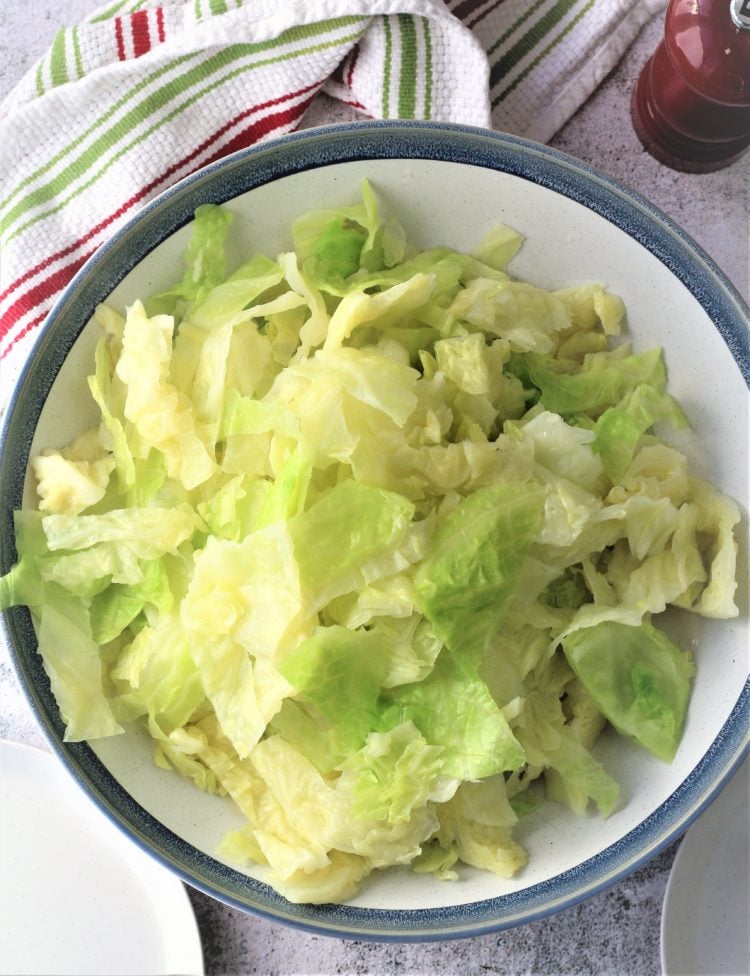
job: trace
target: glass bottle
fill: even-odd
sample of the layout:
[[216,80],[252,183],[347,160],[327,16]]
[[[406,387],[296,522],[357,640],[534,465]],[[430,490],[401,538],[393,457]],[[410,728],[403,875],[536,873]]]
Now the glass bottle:
[[671,0],[666,13],[664,38],[642,70],[632,94],[631,115],[635,131],[644,147],[655,158],[674,169],[689,172],[709,172],[725,167],[738,159],[750,144],[750,0]]

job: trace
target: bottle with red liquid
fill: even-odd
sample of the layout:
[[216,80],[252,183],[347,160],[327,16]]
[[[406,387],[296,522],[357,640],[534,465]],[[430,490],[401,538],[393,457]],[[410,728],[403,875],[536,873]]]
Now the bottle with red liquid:
[[666,14],[664,38],[642,70],[633,93],[631,112],[634,129],[645,149],[658,160],[676,170],[698,173],[713,172],[736,161],[750,145],[750,0],[671,0]]

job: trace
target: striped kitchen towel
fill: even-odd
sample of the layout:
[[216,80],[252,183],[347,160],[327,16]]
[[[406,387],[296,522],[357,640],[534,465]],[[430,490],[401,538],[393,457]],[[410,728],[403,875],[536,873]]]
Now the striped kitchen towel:
[[233,151],[309,124],[359,116],[433,119],[493,127],[546,142],[592,92],[663,0],[368,0],[115,0],[76,26],[58,32],[48,52],[0,105],[0,404],[5,400],[55,298],[95,250],[146,202],[184,175]]

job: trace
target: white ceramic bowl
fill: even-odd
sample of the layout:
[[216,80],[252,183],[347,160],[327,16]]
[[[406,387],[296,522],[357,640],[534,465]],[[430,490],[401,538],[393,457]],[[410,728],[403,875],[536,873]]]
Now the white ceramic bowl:
[[[361,178],[367,177],[419,244],[470,248],[491,225],[502,221],[526,233],[527,241],[512,271],[547,288],[598,279],[625,299],[630,334],[636,348],[665,347],[671,392],[680,400],[694,424],[678,445],[690,456],[695,473],[709,478],[745,507],[748,496],[748,331],[746,306],[710,260],[667,218],[642,199],[576,161],[544,147],[488,131],[435,124],[363,123],[300,133],[233,156],[176,185],[151,204],[100,250],[71,284],[49,318],[16,391],[5,422],[0,493],[0,570],[6,572],[15,557],[11,510],[34,499],[25,472],[30,452],[64,443],[93,420],[81,395],[96,336],[88,324],[95,306],[104,299],[119,306],[164,287],[181,274],[181,256],[197,204],[223,202],[235,213],[235,246],[271,254],[289,248],[290,220],[307,209],[358,201]],[[479,934],[536,919],[585,898],[637,868],[683,831],[726,782],[747,748],[750,693],[747,681],[747,579],[740,579],[741,617],[733,621],[708,621],[686,614],[673,621],[673,635],[696,653],[698,672],[684,738],[676,759],[668,766],[616,736],[605,734],[595,750],[621,785],[626,801],[608,820],[576,817],[553,804],[524,819],[519,838],[530,850],[530,865],[512,882],[467,869],[458,883],[444,883],[396,869],[376,877],[350,905],[291,906],[261,881],[218,861],[214,852],[224,830],[239,823],[230,802],[202,794],[178,776],[154,767],[149,741],[136,731],[91,745],[62,743],[62,725],[37,653],[29,614],[22,608],[6,613],[4,625],[20,680],[55,751],[101,808],[138,843],[194,886],[234,906],[320,933],[383,940],[437,939]],[[746,519],[742,528],[740,567],[746,566]]]

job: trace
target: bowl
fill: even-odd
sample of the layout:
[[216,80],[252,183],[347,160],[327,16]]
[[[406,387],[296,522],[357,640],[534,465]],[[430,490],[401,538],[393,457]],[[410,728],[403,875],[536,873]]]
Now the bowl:
[[[599,279],[625,300],[629,332],[636,348],[663,345],[672,391],[694,424],[678,446],[687,453],[697,475],[708,478],[744,506],[747,499],[747,384],[750,373],[747,312],[744,302],[704,252],[650,203],[586,166],[550,148],[485,130],[429,123],[363,122],[302,132],[232,155],[175,185],[151,203],[101,248],[70,284],[49,316],[16,388],[4,423],[0,534],[2,573],[15,561],[12,511],[34,501],[27,465],[32,452],[63,444],[94,420],[81,394],[97,335],[90,318],[100,301],[121,306],[162,288],[181,275],[181,257],[198,204],[224,203],[235,213],[234,244],[239,249],[275,254],[288,248],[291,219],[310,208],[356,202],[364,176],[421,247],[443,242],[467,250],[496,222],[520,229],[528,239],[512,266],[514,274],[548,288]],[[740,618],[709,621],[687,613],[669,624],[672,635],[695,652],[698,672],[682,744],[670,766],[616,736],[604,733],[595,752],[621,785],[626,801],[607,819],[574,816],[558,805],[547,805],[523,819],[519,839],[530,849],[530,864],[510,882],[469,868],[452,884],[396,868],[381,874],[347,905],[291,905],[254,874],[237,870],[214,853],[225,828],[238,825],[229,801],[201,793],[183,779],[154,765],[149,742],[138,730],[89,744],[64,742],[62,723],[38,654],[31,617],[24,607],[6,612],[3,625],[18,678],[54,751],[104,812],[134,841],[191,885],[232,906],[320,934],[376,940],[432,940],[483,934],[538,919],[590,896],[632,872],[681,834],[728,781],[747,748],[750,689],[747,679],[747,594],[745,577],[740,578]],[[747,519],[743,520],[739,565],[745,566]]]

